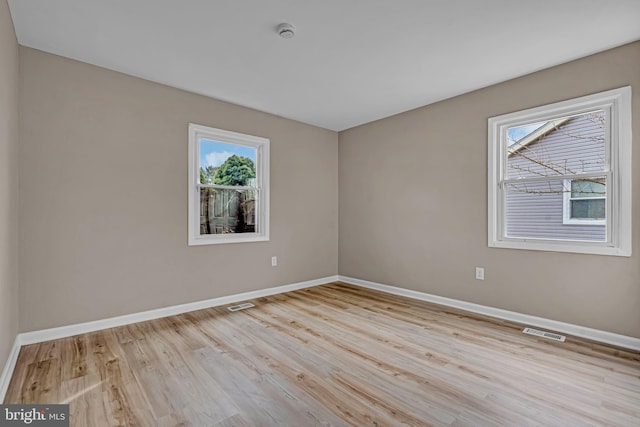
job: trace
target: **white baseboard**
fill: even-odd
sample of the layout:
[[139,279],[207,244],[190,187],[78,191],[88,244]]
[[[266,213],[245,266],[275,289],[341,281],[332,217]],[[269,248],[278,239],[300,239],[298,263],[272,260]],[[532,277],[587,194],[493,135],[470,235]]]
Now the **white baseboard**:
[[535,326],[553,331],[559,332],[608,344],[637,351],[640,351],[640,339],[596,329],[589,328],[539,317],[519,313],[487,306],[439,296],[417,291],[405,289],[368,281],[339,275],[339,280],[346,283],[414,299],[422,300],[471,312],[518,323],[529,326]]
[[56,339],[64,338],[72,336],[159,318],[207,308],[225,305],[267,296],[283,293],[338,281],[338,275],[313,280],[285,285],[221,297],[157,309],[121,316],[71,325],[22,333],[17,335],[11,352],[0,377],[0,403],[2,403],[15,367],[21,346]]
[[2,403],[15,367],[21,346],[56,339],[64,338],[72,336],[159,318],[207,308],[225,305],[267,296],[278,294],[311,287],[332,282],[338,281],[338,275],[313,280],[253,291],[189,303],[104,319],[77,324],[41,330],[22,333],[16,336],[13,347],[0,377],[0,403]]
[[286,285],[205,300],[188,303],[105,319],[65,326],[19,334],[21,344],[24,345],[62,338],[130,324],[184,313],[197,310],[230,304],[252,299],[273,295],[306,288],[328,283],[338,280],[338,276],[330,276],[324,278]]
[[19,335],[15,337],[14,343],[4,367],[3,371],[0,375],[0,404],[3,403],[12,376],[18,357],[21,346],[20,338]]
[[105,319],[60,327],[17,334],[8,359],[0,376],[0,402],[3,401],[11,379],[21,346],[110,328],[169,316],[202,309],[236,303],[257,298],[283,293],[338,281],[397,295],[430,302],[509,321],[542,328],[638,351],[640,351],[640,339],[604,331],[519,313],[420,292],[349,277],[336,275],[314,280],[221,297]]

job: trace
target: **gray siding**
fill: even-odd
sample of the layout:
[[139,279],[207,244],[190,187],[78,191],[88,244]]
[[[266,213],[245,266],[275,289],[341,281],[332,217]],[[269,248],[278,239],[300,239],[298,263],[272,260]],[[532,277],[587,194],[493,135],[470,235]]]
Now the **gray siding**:
[[[601,121],[603,114],[598,115],[586,115],[575,117],[538,140],[531,143],[516,153],[509,156],[507,164],[509,178],[543,176],[556,176],[570,173],[591,172],[604,170],[605,147],[604,140],[604,128]],[[506,215],[507,221],[507,235],[512,237],[557,238],[577,240],[591,240],[602,241],[606,239],[606,229],[604,225],[591,225],[563,224],[563,194],[566,190],[560,181],[555,183],[542,183],[510,186],[507,190]]]

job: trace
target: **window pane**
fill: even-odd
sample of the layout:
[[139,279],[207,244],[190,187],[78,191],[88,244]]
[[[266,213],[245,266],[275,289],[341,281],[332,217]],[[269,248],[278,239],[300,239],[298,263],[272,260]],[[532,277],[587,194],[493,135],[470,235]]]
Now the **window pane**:
[[269,154],[270,142],[268,138],[251,135],[189,123],[189,134],[188,143],[190,180],[189,203],[188,207],[189,217],[189,246],[246,242],[269,241]]
[[[632,196],[631,179],[632,168],[631,103],[631,87],[627,86],[577,98],[500,115],[488,119],[489,148],[488,169],[488,247],[624,256],[631,256],[632,237],[630,232]],[[572,185],[571,180],[585,181],[589,184],[579,182]],[[557,188],[544,189],[545,185]]]
[[255,214],[257,191],[239,191],[226,189],[208,188],[200,188],[200,235],[213,234],[252,233],[256,231]]
[[200,141],[200,182],[204,184],[213,184],[235,186],[255,186],[257,148],[202,139]]
[[596,220],[600,220],[605,219],[605,214],[606,210],[605,203],[605,199],[597,199],[593,200],[571,200],[571,218],[577,219]]
[[589,180],[575,180],[571,181],[571,198],[589,198],[606,197],[606,191],[604,178],[596,178]]
[[606,241],[606,226],[591,224],[564,224],[564,194],[568,189],[564,188],[562,180],[553,182],[519,183],[508,184],[506,190],[506,236],[510,237],[577,240]]
[[507,178],[572,175],[579,173],[605,171],[605,113],[599,111],[561,118],[546,122],[521,125],[512,127],[507,130]]

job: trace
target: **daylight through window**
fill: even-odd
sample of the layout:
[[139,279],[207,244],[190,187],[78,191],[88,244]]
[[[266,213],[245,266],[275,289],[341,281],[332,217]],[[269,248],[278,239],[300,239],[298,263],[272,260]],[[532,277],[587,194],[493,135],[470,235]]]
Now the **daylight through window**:
[[586,97],[496,117],[489,119],[489,246],[616,255],[630,255],[631,198],[630,129],[630,88],[623,88]]
[[194,245],[223,243],[231,243],[268,240],[268,166],[269,144],[268,139],[191,124],[189,130],[190,182],[189,218],[189,244]]

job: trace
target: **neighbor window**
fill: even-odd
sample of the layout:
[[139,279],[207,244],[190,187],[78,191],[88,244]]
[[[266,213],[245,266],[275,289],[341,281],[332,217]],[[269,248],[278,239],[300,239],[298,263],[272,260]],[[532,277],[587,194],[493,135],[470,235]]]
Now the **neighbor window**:
[[496,247],[627,256],[631,256],[631,88],[626,87],[571,100],[494,117],[489,119],[489,246]]
[[269,239],[269,184],[269,139],[193,124],[189,124],[189,245],[196,245],[264,241]]
[[606,226],[606,182],[604,177],[587,180],[565,180],[565,186],[566,190],[563,195],[564,202],[563,209],[563,224],[574,224]]

